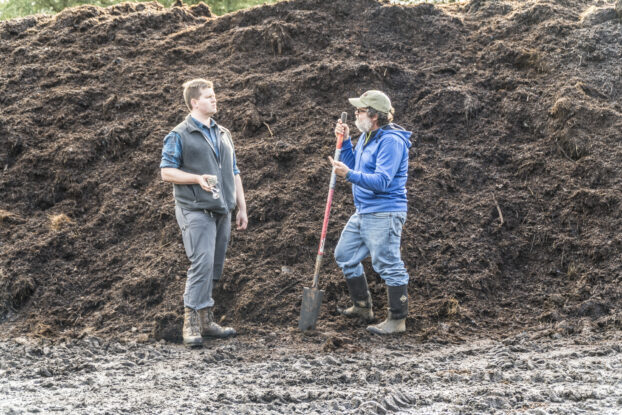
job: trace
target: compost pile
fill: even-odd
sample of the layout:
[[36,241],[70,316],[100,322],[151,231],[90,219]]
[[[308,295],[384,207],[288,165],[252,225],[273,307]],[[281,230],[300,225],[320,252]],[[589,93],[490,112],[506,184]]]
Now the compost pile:
[[[186,116],[180,84],[197,76],[214,80],[219,103],[218,121],[232,130],[249,206],[249,229],[233,232],[223,279],[216,289],[216,315],[243,334],[262,335],[296,327],[303,286],[310,286],[330,174],[327,156],[334,152],[333,124],[343,110],[353,112],[346,100],[369,89],[382,89],[393,99],[397,123],[414,132],[408,185],[410,214],[402,235],[403,258],[411,276],[408,334],[413,340],[454,341],[545,327],[559,333],[621,329],[622,243],[622,142],[622,21],[614,3],[571,0],[512,2],[476,0],[462,4],[401,6],[369,0],[296,0],[214,17],[206,5],[163,8],[156,3],[125,4],[104,8],[83,5],[52,16],[37,16],[0,22],[0,320],[5,336],[20,333],[50,337],[96,335],[104,337],[179,340],[183,310],[182,294],[188,265],[175,219],[171,185],[160,180],[159,165],[163,137]],[[336,334],[329,347],[363,336],[360,325],[338,317],[335,307],[349,303],[345,282],[332,257],[339,233],[354,210],[349,184],[338,181],[327,240],[327,255],[319,282],[326,291],[318,329]],[[383,284],[368,262],[364,262],[377,311],[384,319],[386,303]]]

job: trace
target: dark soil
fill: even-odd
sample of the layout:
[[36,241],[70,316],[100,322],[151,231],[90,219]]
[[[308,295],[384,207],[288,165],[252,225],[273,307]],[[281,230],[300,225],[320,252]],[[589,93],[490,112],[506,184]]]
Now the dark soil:
[[[474,337],[496,337],[541,326],[566,333],[576,332],[588,322],[597,330],[622,329],[622,216],[622,103],[622,23],[611,2],[568,0],[513,2],[479,0],[446,6],[396,6],[369,0],[295,0],[213,18],[206,6],[163,8],[154,3],[71,8],[53,17],[37,16],[0,22],[0,321],[4,337],[22,333],[53,338],[95,335],[106,337],[179,340],[183,308],[182,295],[188,265],[175,219],[171,186],[159,178],[162,138],[187,114],[181,98],[181,83],[196,76],[213,79],[220,104],[217,120],[232,130],[249,206],[249,230],[233,233],[223,282],[216,288],[217,315],[244,335],[265,335],[296,326],[303,286],[310,285],[320,233],[334,145],[333,125],[342,110],[352,111],[346,99],[373,88],[386,91],[396,107],[396,122],[413,131],[409,183],[409,216],[403,234],[403,256],[411,277],[407,339],[451,342]],[[359,325],[337,317],[336,306],[349,303],[345,282],[331,255],[339,234],[354,209],[348,184],[338,181],[320,284],[326,291],[318,328],[328,350],[347,347],[366,335]],[[366,262],[370,288],[381,319],[385,314],[384,285]]]

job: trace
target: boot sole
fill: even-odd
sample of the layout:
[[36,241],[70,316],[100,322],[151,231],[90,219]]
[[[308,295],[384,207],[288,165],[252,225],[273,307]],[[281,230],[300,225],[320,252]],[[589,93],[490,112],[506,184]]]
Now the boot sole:
[[406,330],[400,331],[388,332],[378,329],[374,327],[367,327],[367,331],[373,334],[384,336],[389,335],[397,335],[405,333]]
[[230,334],[224,335],[217,335],[207,334],[201,336],[204,338],[217,338],[222,339],[236,336],[237,334],[237,332],[235,332]]
[[202,340],[201,342],[185,342],[183,343],[185,347],[190,348],[199,348],[203,346]]

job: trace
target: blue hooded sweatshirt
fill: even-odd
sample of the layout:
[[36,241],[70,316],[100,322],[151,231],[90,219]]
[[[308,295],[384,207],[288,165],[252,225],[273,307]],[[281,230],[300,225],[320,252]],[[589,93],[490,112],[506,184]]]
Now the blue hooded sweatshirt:
[[344,140],[340,160],[350,168],[346,178],[353,184],[352,188],[356,210],[359,214],[379,212],[407,212],[407,197],[406,184],[408,173],[409,150],[411,146],[410,138],[412,133],[395,124],[391,123],[382,127],[376,131],[366,144],[366,136],[364,132],[359,138],[356,146],[353,150],[351,139]]

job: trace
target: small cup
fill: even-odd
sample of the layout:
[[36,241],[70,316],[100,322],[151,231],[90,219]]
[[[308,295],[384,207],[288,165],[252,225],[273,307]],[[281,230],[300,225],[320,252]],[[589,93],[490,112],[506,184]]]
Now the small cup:
[[206,179],[207,183],[211,188],[212,186],[212,196],[214,199],[218,199],[220,197],[217,176],[213,175],[206,175]]

